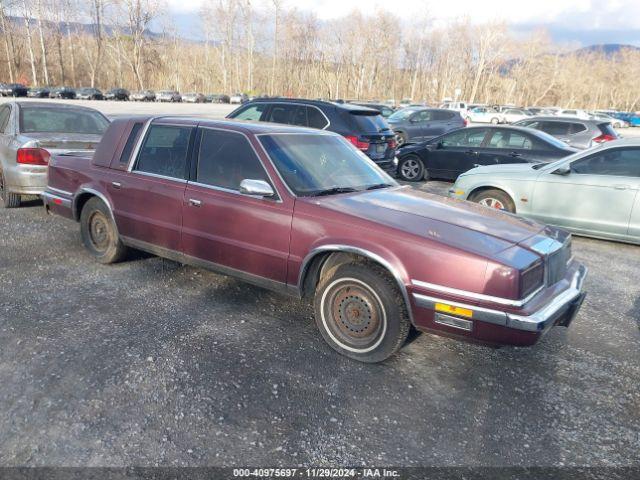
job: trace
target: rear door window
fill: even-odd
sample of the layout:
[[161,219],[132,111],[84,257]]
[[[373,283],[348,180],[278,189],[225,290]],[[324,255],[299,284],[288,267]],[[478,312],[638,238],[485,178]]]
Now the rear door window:
[[468,130],[465,129],[446,135],[441,142],[444,147],[480,147],[485,139],[487,133],[487,129],[478,129]]
[[632,177],[636,178],[640,177],[640,148],[623,148],[612,150],[606,150],[593,155],[587,158],[575,161],[571,165],[571,170],[578,174]]
[[532,142],[528,137],[518,132],[504,130],[494,131],[488,146],[492,148],[515,149],[523,149],[530,150],[532,147]]
[[565,122],[545,121],[547,122],[543,122],[539,128],[543,131],[551,135],[557,136],[558,135],[565,135],[569,134],[570,124]]
[[451,111],[442,111],[436,110],[432,112],[432,119],[436,121],[446,121],[454,119],[455,113]]
[[268,115],[267,121],[275,123],[284,124],[293,124],[295,115],[298,109],[298,105],[277,104],[273,104],[271,109]]
[[186,179],[187,163],[187,157],[192,129],[191,127],[185,127],[158,125],[151,125],[140,151],[134,170],[140,172],[178,179]]

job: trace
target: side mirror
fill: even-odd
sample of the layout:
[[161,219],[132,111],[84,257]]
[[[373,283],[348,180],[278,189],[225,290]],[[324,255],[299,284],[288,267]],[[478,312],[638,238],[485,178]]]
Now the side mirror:
[[550,173],[557,175],[565,176],[570,174],[571,172],[571,168],[567,166],[562,166]]
[[261,180],[251,179],[245,179],[241,181],[239,190],[241,194],[253,196],[266,197],[272,197],[276,194],[270,184],[265,181]]
[[444,147],[444,143],[441,141],[440,141],[435,144],[435,148],[439,150],[439,149],[443,149]]

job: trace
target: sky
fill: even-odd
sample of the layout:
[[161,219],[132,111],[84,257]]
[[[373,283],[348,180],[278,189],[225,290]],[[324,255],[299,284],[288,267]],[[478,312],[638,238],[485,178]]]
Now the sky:
[[[403,18],[420,18],[427,15],[435,24],[466,16],[478,23],[495,20],[505,20],[516,31],[526,32],[541,27],[546,27],[556,41],[585,45],[605,43],[620,43],[640,46],[640,0],[428,0],[284,0],[284,6],[315,12],[320,19],[332,19],[341,17],[356,9],[366,12],[389,11]],[[182,30],[187,33],[198,20],[198,10],[203,3],[216,0],[167,0],[173,15],[178,21]],[[270,5],[269,0],[253,0],[254,5]]]

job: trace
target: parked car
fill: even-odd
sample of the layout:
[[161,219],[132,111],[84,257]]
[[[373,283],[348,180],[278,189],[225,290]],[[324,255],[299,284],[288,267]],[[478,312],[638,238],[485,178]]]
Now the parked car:
[[184,263],[211,269],[260,286],[314,301],[316,325],[331,348],[358,361],[373,362],[383,361],[403,346],[412,325],[418,329],[492,344],[533,345],[554,325],[568,326],[581,306],[586,269],[571,256],[571,235],[518,217],[399,186],[340,135],[325,131],[270,124],[257,124],[176,117],[149,119],[116,119],[92,156],[56,156],[50,168],[49,184],[43,196],[48,211],[79,221],[81,237],[88,252],[100,263],[112,263],[124,259],[129,246]]
[[104,100],[104,95],[99,89],[90,87],[84,87],[86,88],[81,88],[77,91],[76,96],[77,99],[86,100]]
[[615,117],[624,121],[628,123],[631,127],[636,127],[640,126],[640,114],[636,113],[628,112],[621,112],[617,114],[616,113]]
[[396,134],[397,143],[400,146],[410,143],[421,142],[435,137],[452,130],[466,126],[466,122],[457,111],[442,109],[436,109],[420,107],[407,107],[392,114],[387,120]]
[[171,90],[165,90],[157,93],[156,98],[156,102],[168,102],[172,103],[177,102],[182,102],[182,97],[179,92]]
[[92,152],[110,122],[101,113],[92,109],[71,105],[40,102],[11,102],[0,105],[0,195],[6,208],[19,207],[22,195],[37,195],[43,193],[46,183],[48,162],[51,155],[71,151],[87,150]]
[[532,113],[524,109],[516,108],[508,108],[502,111],[502,116],[505,123],[512,124],[517,122],[534,116]]
[[138,91],[131,93],[130,100],[134,101],[143,102],[150,102],[156,100],[156,93],[152,90],[144,90]]
[[378,110],[383,117],[388,119],[394,112],[394,109],[385,104],[378,103],[358,102],[349,102],[355,105],[357,105]]
[[67,86],[57,87],[50,90],[49,98],[57,99],[76,99],[76,91],[74,88]]
[[230,96],[230,103],[233,104],[242,104],[247,102],[248,101],[248,97],[246,94],[242,93],[236,93]]
[[105,93],[104,98],[107,100],[128,101],[130,97],[130,92],[123,88],[113,88]]
[[589,148],[596,144],[614,140],[619,138],[618,134],[608,121],[594,120],[583,120],[576,118],[544,117],[533,117],[528,119],[517,122],[514,125],[540,130],[553,136],[575,148],[582,149]]
[[467,115],[466,120],[473,123],[483,123],[500,124],[506,122],[504,115],[494,109],[490,107],[483,107],[479,106],[477,107],[471,108],[467,111]]
[[502,209],[567,229],[581,235],[640,244],[640,139],[623,139],[606,143],[550,164],[528,165],[501,165],[476,168],[460,176],[450,192],[453,197],[477,202],[490,207]]
[[230,103],[230,98],[228,95],[222,94],[210,94],[205,96],[206,102],[213,103],[226,104]]
[[373,160],[381,168],[390,174],[395,174],[397,164],[395,156],[397,148],[395,134],[386,121],[377,110],[346,103],[339,103],[317,100],[279,98],[275,99],[262,98],[247,103],[230,113],[227,117],[233,119],[269,122],[323,129],[337,133],[345,137],[354,145]]
[[182,100],[183,102],[192,103],[205,103],[206,99],[204,95],[200,93],[187,93],[182,95]]
[[557,116],[562,117],[578,118],[584,120],[588,120],[593,118],[589,113],[584,110],[578,109],[564,109],[560,110],[556,113]]
[[609,114],[595,112],[591,114],[593,119],[596,120],[607,121],[611,123],[614,128],[627,128],[631,125],[626,121],[612,116]]
[[405,181],[416,181],[433,178],[454,180],[461,174],[479,165],[487,165],[511,163],[536,163],[553,161],[574,154],[577,150],[542,132],[521,127],[503,126],[498,127],[488,126],[486,127],[470,127],[453,131],[420,144],[403,146],[398,153],[398,176]]
[[27,97],[32,98],[49,98],[50,94],[50,87],[42,86],[40,87],[33,87],[29,89],[27,93]]
[[28,92],[28,88],[22,84],[18,83],[10,83],[8,84],[4,84],[0,85],[0,94],[5,97],[9,96],[10,97],[22,97],[27,96]]

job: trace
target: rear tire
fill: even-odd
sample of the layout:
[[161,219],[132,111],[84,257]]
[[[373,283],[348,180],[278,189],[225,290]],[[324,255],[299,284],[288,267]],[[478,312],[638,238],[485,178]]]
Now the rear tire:
[[408,155],[400,159],[398,166],[398,175],[402,180],[414,182],[423,180],[424,178],[428,176],[427,171],[421,159],[415,155]]
[[490,123],[494,125],[500,124],[499,123],[499,119],[497,118],[492,118]]
[[515,204],[509,195],[504,191],[496,189],[487,189],[489,190],[484,190],[473,196],[472,200],[486,207],[507,211],[511,213],[516,213]]
[[348,357],[362,362],[371,363],[383,361],[399,350],[406,341],[411,325],[404,300],[393,278],[379,265],[361,262],[355,262],[336,266],[324,274],[316,289],[314,301],[316,323],[325,341],[336,351]]
[[121,260],[126,256],[127,248],[119,238],[115,224],[108,208],[102,200],[97,197],[93,197],[87,201],[82,210],[80,220],[81,237],[84,245],[91,255],[99,262],[105,264],[115,263]]
[[0,197],[2,200],[4,208],[16,208],[20,206],[21,202],[21,195],[7,191],[4,177],[2,172],[0,172]]

